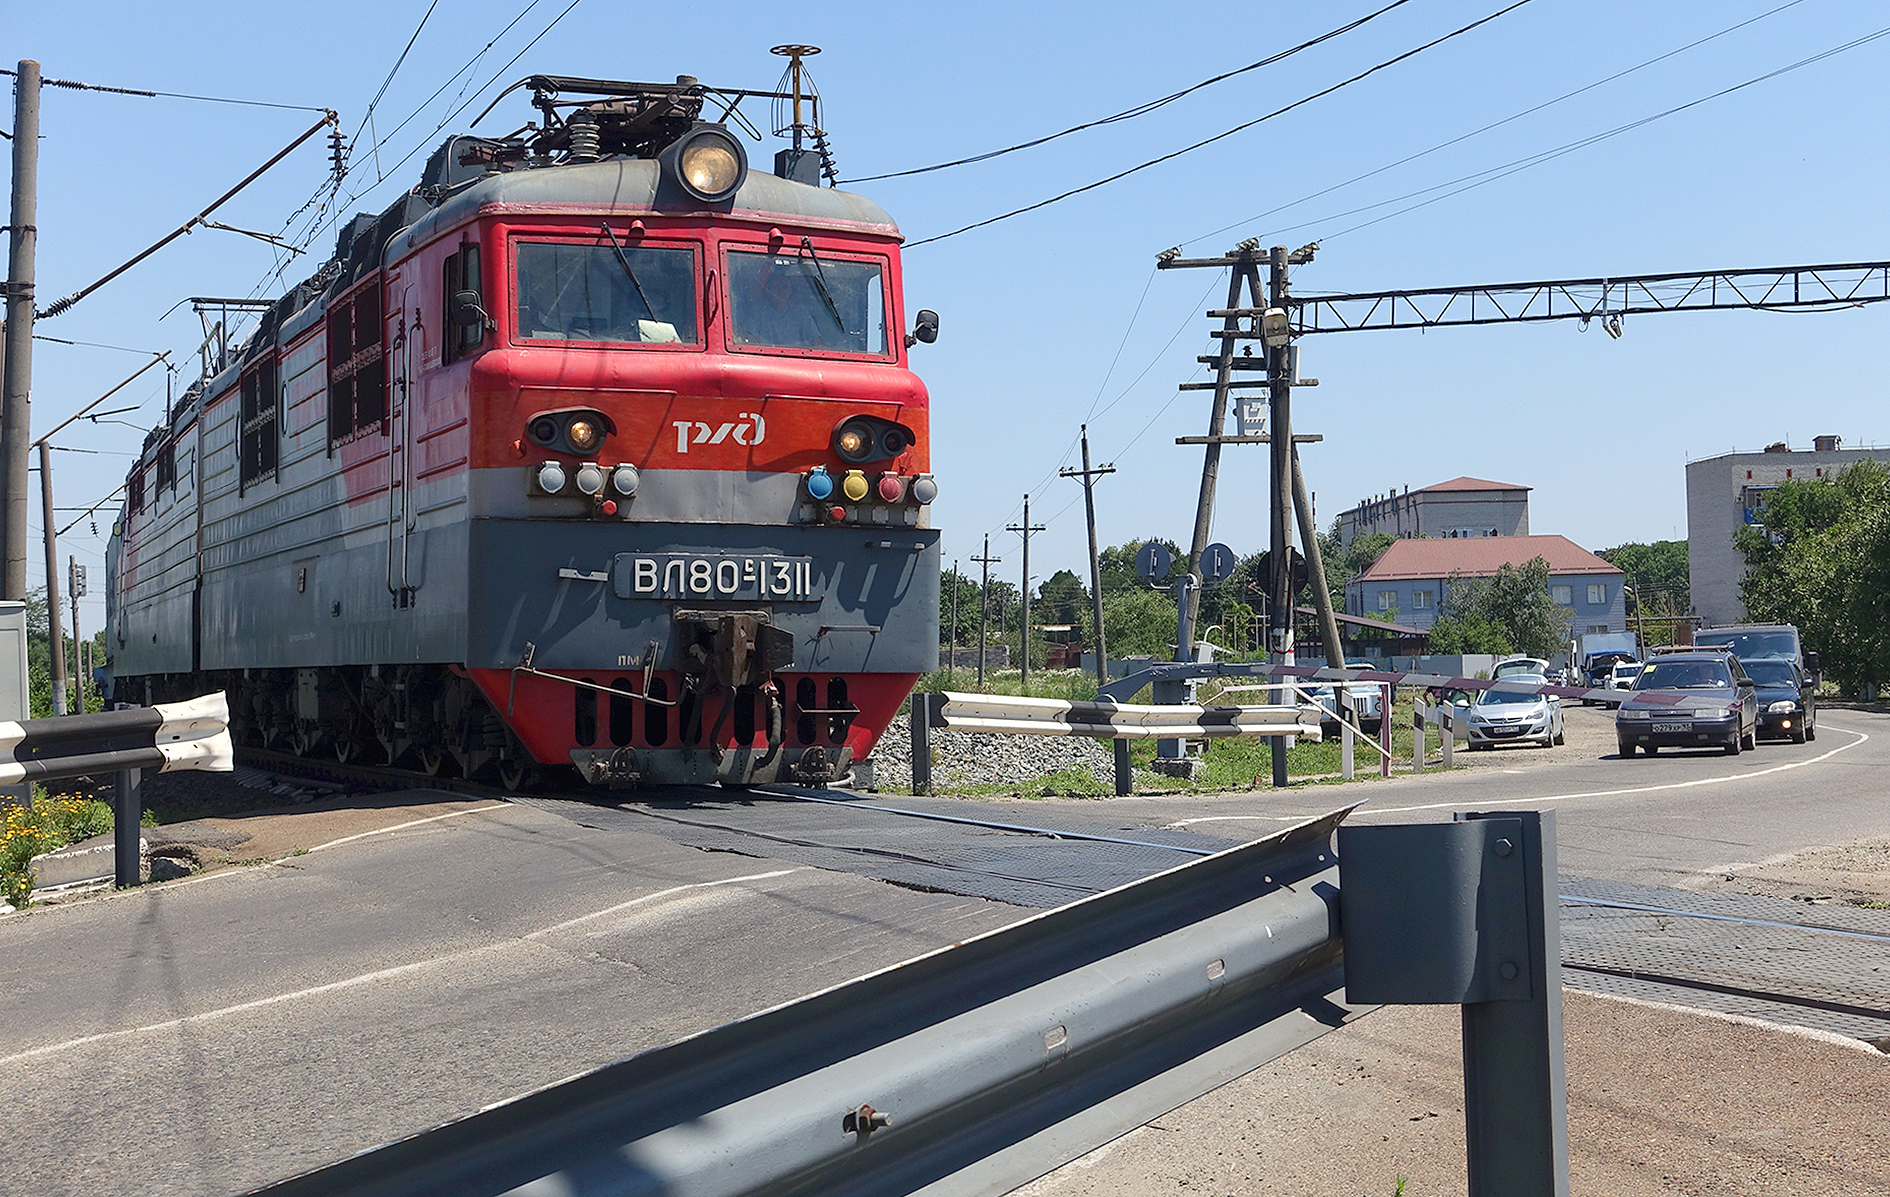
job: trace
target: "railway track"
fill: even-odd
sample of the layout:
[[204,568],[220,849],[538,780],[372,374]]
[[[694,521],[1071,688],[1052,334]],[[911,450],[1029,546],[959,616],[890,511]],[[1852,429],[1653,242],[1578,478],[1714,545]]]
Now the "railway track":
[[[1157,829],[1112,827],[1056,817],[1029,824],[975,817],[976,805],[954,800],[898,798],[777,785],[744,790],[701,786],[647,787],[628,800],[579,784],[517,791],[490,782],[247,749],[238,754],[243,764],[289,779],[380,791],[418,787],[531,805],[587,826],[658,834],[699,848],[787,858],[830,870],[857,873],[914,889],[949,892],[1036,908],[1057,906],[1231,845],[1229,840]],[[1564,878],[1561,897],[1564,980],[1571,987],[1825,1029],[1862,1040],[1890,1042],[1890,912]]]

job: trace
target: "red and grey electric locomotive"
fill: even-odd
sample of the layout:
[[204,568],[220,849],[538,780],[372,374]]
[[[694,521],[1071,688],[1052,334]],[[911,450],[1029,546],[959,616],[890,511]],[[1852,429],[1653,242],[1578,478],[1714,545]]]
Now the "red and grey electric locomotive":
[[856,774],[920,673],[936,667],[939,563],[924,384],[908,369],[908,348],[936,335],[937,317],[922,311],[905,333],[898,228],[877,204],[820,183],[825,142],[781,151],[773,174],[750,169],[741,138],[703,109],[766,93],[719,92],[686,77],[662,86],[534,75],[526,81],[542,118],[509,138],[452,137],[432,157],[422,182],[384,213],[353,218],[326,266],[267,310],[252,337],[209,370],[146,443],[110,546],[109,644],[115,697],[144,702],[224,688],[240,744],[492,776],[512,786],[555,766],[597,784],[838,782]]

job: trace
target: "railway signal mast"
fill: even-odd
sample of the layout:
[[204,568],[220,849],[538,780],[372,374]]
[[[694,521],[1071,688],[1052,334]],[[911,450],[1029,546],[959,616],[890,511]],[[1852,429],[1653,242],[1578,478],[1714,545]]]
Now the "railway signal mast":
[[[1221,343],[1219,352],[1198,359],[1218,368],[1214,383],[1183,383],[1183,389],[1213,389],[1214,396],[1208,436],[1178,439],[1178,443],[1205,443],[1206,451],[1191,557],[1196,563],[1207,546],[1221,443],[1271,443],[1271,558],[1269,643],[1277,662],[1289,662],[1293,644],[1293,606],[1289,580],[1290,516],[1298,491],[1300,526],[1330,665],[1345,663],[1294,443],[1319,439],[1291,433],[1291,390],[1317,381],[1297,378],[1296,339],[1315,334],[1562,320],[1599,321],[1612,338],[1622,336],[1624,316],[1668,312],[1724,310],[1842,310],[1890,300],[1890,261],[1863,262],[1551,280],[1295,297],[1289,291],[1288,268],[1311,262],[1317,243],[1290,252],[1280,245],[1268,251],[1269,293],[1263,300],[1258,277],[1259,242],[1251,238],[1220,258],[1186,259],[1173,249],[1158,256],[1158,269],[1229,268],[1231,273],[1227,304],[1206,314],[1223,323],[1213,334]],[[1264,385],[1269,393],[1268,433],[1226,437],[1222,433],[1231,393]],[[1285,744],[1274,740],[1273,784],[1286,784]],[[1263,356],[1234,352],[1235,342],[1258,340],[1266,347]],[[1252,305],[1240,306],[1243,290],[1252,296]],[[1236,376],[1264,372],[1264,380]]]

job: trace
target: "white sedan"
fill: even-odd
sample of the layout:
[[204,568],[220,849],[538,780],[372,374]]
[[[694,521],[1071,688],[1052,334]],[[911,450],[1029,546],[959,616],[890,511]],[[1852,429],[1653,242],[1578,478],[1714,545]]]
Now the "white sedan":
[[1542,675],[1512,675],[1479,694],[1466,716],[1470,749],[1484,750],[1503,743],[1532,742],[1547,747],[1564,743],[1563,711],[1557,698],[1532,692],[1547,682]]

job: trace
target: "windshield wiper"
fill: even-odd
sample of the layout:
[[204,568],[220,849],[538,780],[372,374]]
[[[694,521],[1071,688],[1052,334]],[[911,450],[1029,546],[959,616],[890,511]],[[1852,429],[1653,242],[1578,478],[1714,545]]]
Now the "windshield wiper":
[[813,270],[810,276],[816,287],[838,329],[844,334],[848,331],[838,311],[837,306],[824,279],[824,274],[809,237],[803,236],[800,244],[806,255],[806,262],[812,262]]
[[600,225],[610,241],[616,257],[652,320],[659,319],[648,299],[621,246],[608,224]]

